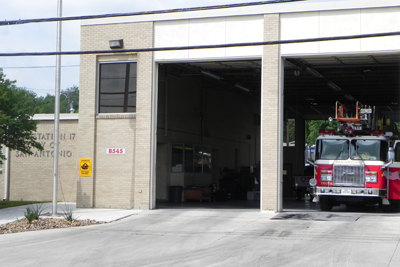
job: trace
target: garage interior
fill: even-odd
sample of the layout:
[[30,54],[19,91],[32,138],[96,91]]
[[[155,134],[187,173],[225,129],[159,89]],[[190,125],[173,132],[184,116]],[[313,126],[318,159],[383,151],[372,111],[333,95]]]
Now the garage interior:
[[[201,205],[214,206],[239,205],[254,207],[259,207],[259,187],[254,178],[260,159],[260,99],[261,77],[261,59],[240,61],[195,62],[159,64],[158,87],[158,104],[157,149],[156,208],[165,203],[181,203],[179,188],[183,189],[184,205]],[[213,190],[198,193],[201,188],[209,188]],[[253,201],[248,201],[247,192],[251,192]],[[179,200],[173,195],[179,195]]]
[[[249,59],[247,60],[171,63],[159,64],[158,89],[157,160],[156,207],[167,205],[192,208],[199,207],[236,207],[259,208],[259,186],[256,179],[260,157],[260,133],[261,59]],[[307,120],[326,120],[334,115],[335,102],[339,101],[351,109],[357,101],[375,107],[392,121],[399,122],[399,72],[400,56],[398,52],[381,54],[335,55],[291,57],[284,58],[284,112],[285,126],[290,121],[295,121],[295,140],[287,140],[284,136],[283,189],[283,209],[290,209],[296,194],[292,184],[292,176],[301,173],[304,167],[305,127],[303,123]],[[197,198],[178,201],[173,195],[179,193],[179,186],[183,191],[211,186],[211,203],[206,196],[201,202]]]

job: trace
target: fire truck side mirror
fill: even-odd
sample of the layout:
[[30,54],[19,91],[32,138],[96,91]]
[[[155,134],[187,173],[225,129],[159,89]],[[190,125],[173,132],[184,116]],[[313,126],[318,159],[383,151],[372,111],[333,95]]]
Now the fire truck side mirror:
[[389,147],[388,154],[388,158],[389,162],[391,160],[393,161],[395,158],[395,152],[393,147]]
[[309,160],[305,161],[312,166],[314,166],[315,168],[315,163],[313,161]]
[[383,166],[382,165],[381,170],[384,170],[392,164],[393,164],[393,159],[389,159],[391,160]]

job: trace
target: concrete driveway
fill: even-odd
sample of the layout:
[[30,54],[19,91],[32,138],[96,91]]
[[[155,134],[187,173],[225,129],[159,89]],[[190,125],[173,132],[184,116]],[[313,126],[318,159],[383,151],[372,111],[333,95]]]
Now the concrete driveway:
[[255,210],[235,210],[231,209],[211,210],[162,209],[138,212],[124,219],[103,225],[20,233],[16,234],[0,235],[0,258],[2,266],[166,266],[327,266],[400,266],[400,215],[396,214],[371,213],[298,211],[280,213],[262,212]]

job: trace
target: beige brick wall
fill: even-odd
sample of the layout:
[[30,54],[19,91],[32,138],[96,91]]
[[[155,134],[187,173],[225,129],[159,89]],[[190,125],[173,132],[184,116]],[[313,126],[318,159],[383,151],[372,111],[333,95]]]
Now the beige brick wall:
[[[149,209],[150,177],[150,145],[153,74],[153,53],[125,54],[115,54],[111,53],[106,55],[81,55],[80,100],[80,112],[79,131],[81,135],[79,153],[79,158],[91,158],[93,162],[92,177],[82,177],[78,178],[77,201],[77,207],[100,207]],[[97,86],[97,70],[99,61],[107,62],[128,61],[138,61],[137,94],[137,116],[109,116],[96,114]],[[153,22],[147,22],[143,23],[133,23],[87,26],[81,27],[81,50],[109,50],[109,40],[124,39],[124,49],[153,47]],[[126,147],[127,155],[119,158],[115,158],[105,155],[105,148],[111,146]]]
[[[25,155],[18,151],[11,151],[10,156],[10,183],[9,200],[16,200],[43,201],[51,201],[53,192],[53,173],[54,159],[53,155],[54,139],[54,120],[42,121],[38,124],[36,135],[37,141],[41,143],[44,147],[44,151],[33,150],[34,155]],[[58,201],[76,202],[76,188],[78,168],[78,164],[76,146],[78,142],[77,127],[78,129],[78,119],[74,120],[61,120],[59,128],[60,137],[59,142],[59,156]],[[1,175],[2,193],[4,189],[4,169]]]
[[[133,176],[135,165],[134,161],[135,137],[136,120],[129,115],[124,118],[120,118],[110,119],[111,118],[104,119],[98,118],[96,122],[97,126],[95,168],[96,169],[95,194],[95,203],[96,207],[111,208],[132,208],[131,200]],[[106,155],[107,148],[124,148],[126,155]]]
[[[278,198],[280,197],[278,193],[278,184],[280,180],[278,176],[280,163],[278,150],[279,151],[281,145],[279,135],[279,66],[280,56],[279,49],[279,45],[264,46],[263,52],[262,69],[263,74],[262,85],[262,96],[261,112],[262,116],[261,127],[261,135],[262,139],[261,144],[261,167],[262,189],[261,210],[278,211]],[[264,41],[280,40],[280,33],[279,14],[265,15]]]

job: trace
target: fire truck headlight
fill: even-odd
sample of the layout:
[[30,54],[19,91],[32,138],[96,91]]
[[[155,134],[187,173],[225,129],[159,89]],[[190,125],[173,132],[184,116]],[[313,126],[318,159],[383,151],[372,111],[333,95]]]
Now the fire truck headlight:
[[365,178],[366,182],[375,182],[376,184],[377,180],[377,172],[365,172]]
[[321,180],[324,181],[332,181],[332,171],[327,170],[323,170],[322,172],[321,170]]
[[310,179],[309,182],[310,186],[314,187],[315,186],[317,185],[317,180],[314,178]]

